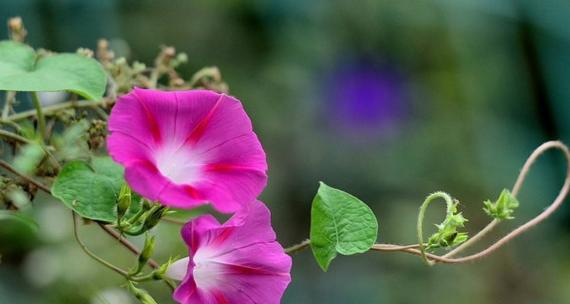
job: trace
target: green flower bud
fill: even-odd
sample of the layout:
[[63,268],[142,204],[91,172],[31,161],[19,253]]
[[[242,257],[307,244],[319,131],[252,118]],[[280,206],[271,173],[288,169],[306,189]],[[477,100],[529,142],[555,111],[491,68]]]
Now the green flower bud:
[[129,281],[128,286],[128,287],[131,292],[142,304],[158,304],[146,290],[135,287],[133,283]]
[[140,265],[144,266],[151,257],[153,253],[155,244],[155,236],[150,236],[145,239],[145,242],[144,247],[138,259],[139,263],[139,267],[142,268]]
[[118,217],[119,219],[123,217],[129,208],[131,204],[132,195],[131,194],[131,189],[125,184],[123,184],[120,190],[118,199],[117,210]]
[[514,219],[513,214],[515,209],[518,208],[519,204],[518,200],[506,189],[504,189],[495,203],[488,200],[484,202],[484,206],[483,210],[490,216],[495,219],[502,220],[507,220]]
[[159,223],[161,219],[168,210],[168,208],[163,206],[159,206],[161,207],[151,209],[150,213],[146,218],[143,225],[144,227],[144,231],[147,231],[151,229]]
[[468,239],[467,233],[457,231],[465,226],[464,225],[468,220],[463,217],[462,213],[457,211],[458,201],[455,201],[451,207],[447,210],[446,217],[442,223],[436,226],[438,230],[428,240],[426,250],[438,248],[446,248],[456,246],[464,242]]

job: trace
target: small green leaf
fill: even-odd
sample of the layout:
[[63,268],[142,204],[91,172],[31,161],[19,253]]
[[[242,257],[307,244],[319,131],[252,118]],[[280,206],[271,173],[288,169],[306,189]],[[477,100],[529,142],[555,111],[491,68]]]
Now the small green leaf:
[[507,220],[514,219],[513,214],[516,208],[518,208],[519,204],[518,200],[511,194],[509,190],[504,189],[495,203],[488,200],[484,202],[484,206],[483,210],[491,217],[499,220]]
[[458,228],[463,228],[465,223],[469,220],[464,218],[461,212],[458,212],[457,207],[460,202],[456,201],[447,210],[446,217],[442,223],[435,225],[438,230],[429,238],[426,246],[426,250],[438,248],[446,248],[456,246],[464,242],[468,239],[468,234],[464,232],[458,232]]
[[[107,222],[116,222],[117,218],[117,201],[121,187],[124,182],[123,175],[123,168],[114,162],[108,157],[97,157],[92,160],[91,165],[82,161],[73,161],[66,164],[61,170],[52,187],[52,192],[53,196],[61,200],[66,206],[75,211],[80,215],[85,218]],[[136,205],[133,203],[133,207],[128,210],[131,212],[136,212]]]
[[377,220],[372,211],[367,205],[357,198],[343,191],[328,186],[321,182],[317,194],[313,200],[311,214],[310,240],[313,253],[320,267],[326,272],[332,260],[336,257],[337,253],[345,255],[351,255],[368,251],[377,240],[378,226]]
[[24,44],[12,41],[0,41],[0,90],[17,91],[69,91],[80,95],[88,99],[99,99],[103,96],[107,82],[105,74],[101,66],[96,60],[76,54],[66,53],[43,57],[39,57],[32,48]]

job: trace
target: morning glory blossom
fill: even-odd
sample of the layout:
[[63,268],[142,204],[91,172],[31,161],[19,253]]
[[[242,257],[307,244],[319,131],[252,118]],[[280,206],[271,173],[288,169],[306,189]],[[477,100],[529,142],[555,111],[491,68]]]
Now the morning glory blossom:
[[276,240],[276,236],[271,226],[269,209],[259,201],[254,201],[238,212],[225,223],[221,225],[212,215],[203,215],[186,224],[181,231],[182,236],[189,249],[189,257],[174,262],[169,268],[165,276],[182,281],[172,296],[178,303],[185,304],[203,303],[207,304],[232,303],[246,304],[251,303],[269,304],[279,303],[284,291],[290,282],[291,257],[285,253],[283,248]]
[[132,189],[149,200],[157,201],[165,205],[180,208],[192,208],[209,202],[220,212],[231,213],[237,211],[260,194],[267,182],[267,166],[265,154],[240,101],[227,95],[205,90],[173,91],[169,92],[134,88],[130,93],[118,98],[109,118],[109,134],[107,142],[109,153],[114,160],[125,167],[125,179]]

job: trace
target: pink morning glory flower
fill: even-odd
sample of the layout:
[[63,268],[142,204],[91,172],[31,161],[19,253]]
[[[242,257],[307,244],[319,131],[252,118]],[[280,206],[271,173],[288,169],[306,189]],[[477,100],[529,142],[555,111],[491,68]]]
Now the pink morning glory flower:
[[237,211],[260,194],[267,182],[267,166],[265,154],[259,141],[252,129],[252,125],[240,102],[236,99],[227,95],[205,90],[173,91],[169,92],[136,88],[118,99],[109,118],[109,136],[107,142],[109,153],[114,160],[125,167],[125,178],[133,190],[150,200],[157,201],[165,205],[180,208],[190,208],[210,202],[217,211],[229,213]]
[[177,261],[170,266],[166,274],[170,278],[183,281],[174,292],[173,297],[178,303],[185,304],[204,303],[208,304],[233,303],[243,304],[254,303],[270,304],[279,303],[284,291],[290,282],[291,259],[277,241],[270,222],[270,213],[263,203],[254,201],[238,212],[224,224],[220,224],[215,218],[210,215],[201,216],[186,224],[183,228],[181,234],[189,249],[189,257]]

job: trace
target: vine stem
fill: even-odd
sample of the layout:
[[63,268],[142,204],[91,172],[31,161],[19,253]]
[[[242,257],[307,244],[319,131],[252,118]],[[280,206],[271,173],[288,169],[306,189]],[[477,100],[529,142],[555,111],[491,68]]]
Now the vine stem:
[[79,236],[77,224],[77,220],[76,215],[74,211],[72,211],[73,225],[73,231],[74,237],[76,241],[84,252],[93,259],[108,268],[116,272],[124,277],[128,279],[129,275],[127,272],[98,256],[88,249],[88,248]]
[[[486,248],[476,253],[467,256],[456,258],[452,257],[480,240],[496,227],[501,222],[497,220],[492,221],[485,227],[468,241],[459,246],[454,250],[442,256],[425,252],[423,243],[423,236],[417,235],[421,244],[406,245],[384,244],[374,244],[370,249],[374,251],[387,252],[401,252],[421,256],[424,260],[428,260],[430,264],[437,263],[457,264],[475,261],[488,256],[509,242],[542,222],[552,215],[562,204],[570,191],[570,152],[568,147],[560,141],[549,141],[544,143],[534,150],[528,158],[523,166],[511,191],[512,195],[516,197],[520,191],[532,166],[540,156],[550,149],[559,149],[564,155],[567,165],[566,177],[559,193],[548,208],[532,219],[512,231]],[[444,196],[437,192],[427,197],[419,212],[424,214],[428,204],[435,198],[441,197],[447,200]],[[286,249],[288,253],[294,249],[297,251],[307,248],[308,244],[300,246],[309,240]],[[421,233],[421,227],[417,230]]]
[[285,253],[290,254],[290,255],[303,250],[309,247],[310,245],[310,239],[306,239],[300,243],[289,247],[284,249]]
[[425,263],[431,266],[433,264],[426,255],[423,237],[423,223],[426,211],[430,203],[436,199],[440,198],[444,199],[447,207],[447,213],[451,212],[453,208],[453,200],[450,195],[444,192],[438,191],[427,196],[420,208],[417,221],[417,236],[419,244],[418,248]]
[[[121,244],[135,255],[138,255],[142,252],[137,247],[112,228],[107,226],[103,223],[97,222],[98,226],[109,235],[115,239]],[[0,159],[0,167],[1,167],[25,180],[27,182],[34,185],[51,196],[51,191],[49,187],[20,172],[3,160]],[[152,259],[148,259],[147,263],[151,268],[156,269],[160,267],[159,263]],[[172,291],[176,288],[175,284],[168,280],[163,280],[169,287]]]
[[40,135],[41,141],[43,142],[46,135],[47,135],[46,130],[46,124],[44,115],[42,110],[42,106],[38,96],[38,92],[31,92],[32,100],[36,113],[38,121],[38,127]]
[[25,144],[30,144],[33,142],[19,135],[15,134],[15,133],[0,129],[0,136],[9,139]]
[[486,257],[503,246],[507,243],[545,220],[557,210],[564,201],[570,190],[570,152],[567,146],[559,141],[549,141],[536,148],[526,161],[521,170],[511,192],[515,198],[520,191],[532,166],[540,156],[550,149],[557,149],[564,153],[567,165],[566,177],[563,185],[559,193],[549,207],[532,219],[520,226],[489,246],[485,249],[473,254],[464,257],[456,258],[451,257],[480,240],[498,225],[499,221],[494,220],[490,223],[472,238],[469,244],[457,247],[456,250],[450,252],[446,255],[440,256],[434,254],[424,253],[420,250],[413,248],[404,248],[405,246],[396,250],[385,250],[390,248],[386,248],[379,244],[375,245],[372,249],[378,251],[400,251],[429,258],[433,262],[452,264],[470,262]]
[[[69,101],[56,104],[51,106],[43,107],[43,112],[44,116],[51,115],[61,110],[69,108],[82,108],[97,107],[101,106],[105,107],[114,103],[115,101],[105,98],[99,100],[93,101],[89,100]],[[37,110],[28,110],[16,114],[10,115],[0,120],[0,123],[6,123],[10,122],[19,121],[37,115]]]
[[[559,149],[565,156],[567,163],[567,172],[564,184],[559,194],[550,206],[550,207],[541,213],[541,214],[509,234],[505,238],[517,231],[523,233],[527,230],[543,221],[555,211],[563,202],[568,193],[570,185],[570,153],[568,147],[559,141],[549,141],[544,143],[534,150],[523,166],[511,191],[513,197],[517,197],[528,174],[532,166],[540,156],[550,149]],[[445,258],[451,258],[474,244],[491,232],[501,221],[497,219],[495,219],[486,226],[469,240],[465,242],[453,250],[442,256]],[[516,237],[519,234],[514,234],[512,238]],[[509,241],[511,239],[507,239],[505,242]]]
[[12,105],[15,99],[16,93],[17,92],[12,91],[9,91],[5,92],[5,102],[1,117],[3,119],[7,118],[10,113],[11,109],[12,109]]

